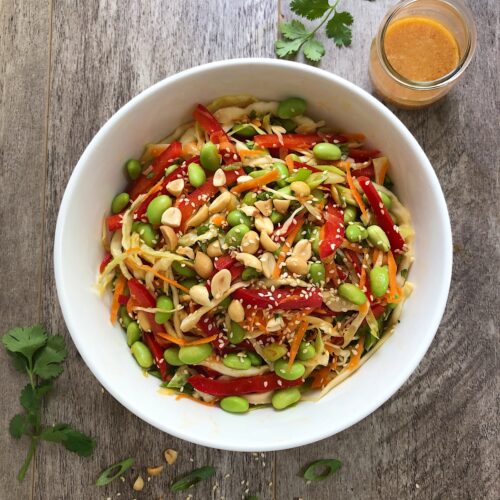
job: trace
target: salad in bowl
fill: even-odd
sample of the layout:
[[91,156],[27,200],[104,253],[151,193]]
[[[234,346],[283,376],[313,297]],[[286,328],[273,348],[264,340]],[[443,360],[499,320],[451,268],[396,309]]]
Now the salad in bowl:
[[413,259],[412,245],[414,234],[409,213],[392,190],[390,162],[379,150],[365,148],[363,135],[353,132],[340,132],[307,116],[307,101],[297,96],[277,102],[245,95],[220,97],[206,106],[194,104],[193,121],[181,125],[160,143],[146,145],[142,158],[129,160],[125,166],[129,186],[110,201],[111,213],[105,217],[102,240],[105,251],[96,285],[100,293],[112,293],[110,320],[122,324],[124,338],[140,368],[158,378],[164,392],[239,414],[264,405],[282,410],[302,400],[319,399],[360,367],[390,336],[413,287],[406,279]]

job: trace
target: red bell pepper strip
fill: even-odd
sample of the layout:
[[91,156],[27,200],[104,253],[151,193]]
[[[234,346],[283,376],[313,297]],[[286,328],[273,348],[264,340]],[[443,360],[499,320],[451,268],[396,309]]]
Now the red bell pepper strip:
[[405,243],[404,239],[399,231],[387,209],[384,205],[376,189],[371,181],[366,177],[360,177],[358,180],[370,204],[378,224],[385,232],[389,240],[391,246],[391,250],[396,253],[400,253],[404,252],[404,247]]
[[262,393],[299,385],[303,383],[302,379],[290,381],[279,378],[275,373],[267,373],[269,374],[233,379],[220,380],[215,380],[199,375],[194,375],[187,380],[195,389],[205,393],[220,397],[244,395],[254,393]]
[[312,171],[313,173],[322,172],[322,170],[318,169],[315,167],[302,162],[294,161],[294,167],[297,168],[306,168]]
[[[182,218],[181,227],[183,231],[186,222],[201,206],[206,204],[215,194],[219,192],[219,187],[213,185],[213,177],[210,177],[203,185],[196,189],[190,194],[183,198],[177,200],[177,206],[181,212]],[[225,172],[226,180],[226,186],[232,185],[241,174],[241,171],[237,170],[233,171],[229,171]]]
[[155,363],[157,367],[160,372],[161,377],[163,381],[167,380],[167,365],[165,360],[163,356],[163,351],[164,351],[155,339],[152,333],[143,332],[143,338],[144,342],[152,353]]
[[365,150],[359,149],[353,148],[355,149],[350,149],[349,152],[348,156],[352,158],[357,161],[366,161],[370,159],[375,158],[380,156],[380,151],[378,150]]
[[375,176],[374,168],[372,164],[368,166],[363,168],[357,169],[351,169],[351,175],[354,177],[359,177],[364,176],[372,178]]
[[262,148],[275,148],[284,147],[288,149],[295,149],[310,148],[316,144],[321,142],[325,142],[324,137],[316,134],[282,134],[282,144],[280,141],[280,137],[275,134],[265,134],[256,136],[254,139],[256,145]]
[[112,259],[113,258],[112,255],[108,252],[107,252],[102,260],[100,265],[99,268],[99,272],[102,273],[107,265]]
[[302,287],[286,287],[277,289],[273,292],[267,289],[259,289],[241,288],[232,293],[232,297],[241,301],[246,305],[256,306],[263,309],[271,306],[272,309],[288,310],[303,309],[313,309],[322,306],[322,297],[319,288],[315,287],[308,288]]
[[[156,299],[142,283],[135,279],[129,279],[128,284],[130,294],[137,306],[147,308],[156,308]],[[153,313],[145,313],[152,329],[153,333],[164,333],[165,331],[162,325],[156,323]]]
[[109,216],[106,219],[106,224],[109,231],[112,232],[116,231],[122,227],[122,220],[123,214],[117,214]]
[[216,271],[220,271],[221,270],[230,268],[231,266],[237,262],[236,258],[235,258],[230,255],[226,254],[221,256],[214,259],[214,267]]
[[332,205],[328,205],[326,209],[326,222],[320,230],[319,256],[323,260],[334,254],[334,253],[341,244],[344,238],[345,231],[344,230],[344,225],[343,212],[339,209]]
[[378,304],[373,304],[371,307],[372,313],[374,314],[375,318],[378,318],[383,315],[385,311],[385,307],[380,304],[376,303]]
[[123,295],[123,294],[118,297],[118,303],[121,305],[125,305],[127,304],[130,297],[127,295]]
[[138,179],[132,182],[128,190],[131,199],[133,200],[150,189],[161,177],[164,173],[166,168],[182,155],[182,144],[178,141],[174,141],[169,145],[167,149],[154,159],[148,170],[148,175],[141,174]]

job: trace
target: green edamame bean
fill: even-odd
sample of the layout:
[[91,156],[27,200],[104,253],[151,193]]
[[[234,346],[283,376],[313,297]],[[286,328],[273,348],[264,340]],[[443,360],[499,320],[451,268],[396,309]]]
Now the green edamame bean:
[[120,322],[122,326],[127,330],[128,326],[133,320],[129,315],[127,311],[125,306],[120,306],[119,313]]
[[253,192],[247,192],[243,198],[242,203],[251,206],[253,206],[257,200],[257,194]]
[[124,192],[118,194],[113,198],[111,206],[111,210],[113,214],[117,214],[121,212],[127,205],[129,203],[130,197],[128,193]]
[[146,214],[148,219],[151,224],[159,225],[161,222],[161,218],[163,214],[166,210],[172,206],[172,202],[171,198],[167,195],[160,195],[153,199],[149,204],[147,208]]
[[186,346],[180,347],[178,355],[180,361],[185,364],[198,364],[202,362],[212,354],[213,349],[211,344],[201,344],[203,345]]
[[296,387],[291,387],[289,388],[283,389],[275,391],[272,397],[272,404],[275,409],[280,410],[284,409],[292,405],[300,400],[301,396],[300,390]]
[[264,361],[263,360],[259,355],[251,351],[248,351],[247,353],[247,357],[250,359],[252,367],[253,366],[260,366],[262,365]]
[[246,370],[251,368],[251,361],[246,355],[242,355],[231,353],[224,356],[222,360],[224,365],[229,368],[240,370]]
[[316,350],[314,346],[309,342],[302,341],[300,345],[297,355],[297,358],[302,361],[306,361],[312,359],[316,354]]
[[189,181],[193,187],[197,188],[203,185],[206,180],[206,176],[205,172],[199,164],[195,163],[190,163],[188,166],[188,175]]
[[237,323],[235,321],[231,321],[231,327],[228,335],[229,341],[233,344],[237,344],[241,343],[244,339],[246,334],[246,330],[243,328]]
[[338,292],[339,296],[357,305],[363,305],[367,300],[366,294],[355,285],[348,283],[342,283],[338,288]]
[[316,226],[315,226],[311,229],[310,236],[310,237],[312,249],[315,255],[319,255],[320,234],[320,229]]
[[290,183],[298,181],[304,181],[309,178],[312,174],[311,170],[310,170],[306,168],[300,168],[299,170],[295,172],[292,176],[288,176],[286,179],[287,182]]
[[181,366],[184,364],[179,358],[179,348],[177,347],[171,347],[167,349],[164,352],[163,356],[168,365],[173,366]]
[[234,126],[233,125],[232,130],[234,134],[242,137],[249,138],[253,137],[256,133],[256,132],[253,126],[249,124],[238,124]]
[[159,236],[157,231],[149,224],[140,222],[137,226],[137,231],[140,237],[147,246],[153,247],[159,240]]
[[174,261],[172,264],[172,268],[175,273],[181,276],[188,278],[193,278],[196,276],[196,272],[190,267],[189,267],[184,263],[180,261]]
[[381,227],[376,225],[372,225],[367,228],[367,234],[368,232],[367,238],[370,243],[375,247],[385,252],[387,252],[390,248],[390,244],[387,236]]
[[313,153],[315,157],[320,160],[339,160],[342,154],[340,148],[334,144],[328,143],[317,143],[313,148]]
[[202,166],[206,169],[210,171],[214,172],[220,167],[221,163],[221,157],[218,152],[216,145],[211,142],[206,142],[202,147],[200,153],[200,161]]
[[367,230],[360,224],[349,224],[345,230],[345,234],[347,238],[350,242],[359,242],[366,238],[367,238],[368,234]]
[[237,396],[229,396],[224,398],[220,401],[220,405],[223,410],[232,413],[244,413],[248,411],[249,407],[249,402],[245,398]]
[[280,213],[275,210],[273,210],[270,216],[270,218],[274,225],[278,224],[280,222],[284,219],[284,215]]
[[130,347],[141,338],[141,332],[138,323],[134,321],[133,321],[128,324],[126,331],[127,343],[127,345]]
[[290,174],[286,164],[279,162],[277,162],[273,164],[273,168],[278,170],[280,176],[277,182],[278,186],[283,187],[287,185],[286,179],[288,178]]
[[233,210],[228,213],[226,220],[231,227],[234,227],[240,224],[243,224],[249,227],[252,225],[252,219],[241,211],[239,210]]
[[344,209],[344,223],[347,224],[350,222],[354,222],[357,218],[358,214],[357,210],[355,207],[349,206]]
[[241,276],[242,280],[247,281],[258,278],[259,274],[254,268],[245,268]]
[[280,102],[277,112],[278,117],[282,119],[288,119],[304,114],[307,108],[307,103],[304,99],[296,97],[291,97]]
[[244,235],[250,231],[250,226],[243,224],[238,224],[230,229],[226,234],[225,239],[225,243],[230,247],[234,247],[240,245]]
[[277,119],[276,122],[277,125],[281,125],[285,129],[287,133],[294,131],[297,126],[297,124],[291,119]]
[[316,284],[324,284],[326,281],[326,270],[324,264],[320,262],[315,262],[309,265],[309,272],[312,282]]
[[389,284],[389,275],[387,266],[382,266],[380,267],[375,267],[371,270],[369,274],[371,291],[375,297],[379,297],[383,296],[386,292],[388,288]]
[[141,367],[146,369],[151,367],[153,364],[153,357],[149,349],[145,344],[140,341],[136,341],[131,347],[131,351],[136,361]]
[[293,362],[289,368],[287,360],[282,359],[278,359],[274,364],[274,370],[277,375],[281,378],[288,380],[296,380],[303,376],[305,372],[305,367],[302,363],[298,362]]
[[305,181],[307,185],[311,188],[311,190],[316,188],[322,184],[328,178],[328,174],[319,172],[318,172],[311,174]]
[[136,180],[140,175],[142,170],[141,165],[139,161],[135,159],[131,159],[127,161],[125,166],[127,174],[131,180]]
[[267,361],[273,362],[281,358],[286,354],[287,350],[285,346],[275,343],[264,346],[262,350],[262,354]]
[[[171,298],[165,295],[160,295],[156,301],[156,308],[169,311],[174,309],[174,304]],[[156,312],[154,318],[155,318],[155,322],[159,324],[163,324],[171,318],[173,313],[171,312]]]

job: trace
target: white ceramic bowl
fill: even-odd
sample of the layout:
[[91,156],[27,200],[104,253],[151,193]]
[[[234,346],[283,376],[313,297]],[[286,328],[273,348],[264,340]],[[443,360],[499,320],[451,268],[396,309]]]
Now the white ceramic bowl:
[[[61,205],[56,229],[54,262],[58,295],[66,323],[76,346],[90,369],[101,383],[116,399],[142,419],[168,433],[192,442],[215,448],[242,451],[266,451],[297,447],[328,437],[354,424],[374,411],[398,390],[415,369],[427,350],[439,325],[447,301],[452,265],[452,239],[447,207],[437,178],[425,154],[408,130],[388,109],[366,92],[336,75],[306,65],[269,59],[241,59],[214,63],[197,67],[167,78],[139,94],[115,114],[95,136],[80,159],[69,182]],[[391,176],[401,199],[411,212],[416,233],[415,262],[409,274],[416,290],[405,305],[401,321],[393,335],[375,355],[352,376],[317,403],[305,402],[281,412],[265,409],[237,416],[192,402],[158,394],[158,379],[144,377],[129,352],[120,326],[111,326],[109,319],[110,297],[100,298],[92,289],[103,253],[100,242],[101,223],[113,196],[126,186],[121,167],[128,158],[140,156],[145,143],[159,139],[190,118],[193,107],[197,102],[206,103],[224,94],[253,94],[265,99],[278,99],[298,95],[308,100],[308,114],[348,131],[364,133],[372,146],[379,148],[389,157],[392,165]]]

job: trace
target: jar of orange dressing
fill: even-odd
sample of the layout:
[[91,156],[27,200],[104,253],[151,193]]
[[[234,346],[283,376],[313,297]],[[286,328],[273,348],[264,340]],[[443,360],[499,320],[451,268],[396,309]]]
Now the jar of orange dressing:
[[400,107],[415,108],[426,106],[436,101],[449,92],[459,79],[470,62],[475,51],[477,34],[471,12],[461,0],[403,0],[393,7],[385,17],[371,47],[369,69],[371,79],[376,91],[386,100]]

